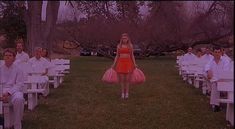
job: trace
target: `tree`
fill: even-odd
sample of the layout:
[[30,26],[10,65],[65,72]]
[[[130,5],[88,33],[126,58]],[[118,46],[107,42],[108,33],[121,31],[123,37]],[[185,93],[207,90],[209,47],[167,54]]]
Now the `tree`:
[[3,1],[5,2],[0,2],[0,6],[1,10],[0,15],[0,29],[1,33],[6,34],[7,42],[8,42],[5,47],[15,47],[15,45],[14,41],[18,38],[23,38],[25,41],[26,37],[26,25],[23,19],[22,20],[23,15],[23,11],[20,7],[19,9],[18,6],[15,1]]
[[149,6],[150,10],[150,14],[147,18],[147,20],[146,24],[148,29],[148,34],[150,35],[151,43],[152,41],[151,46],[158,51],[165,51],[171,49],[175,49],[175,47],[183,47],[182,43],[185,39],[184,40],[185,35],[185,31],[187,26],[187,21],[188,17],[187,16],[184,12],[185,12],[185,8],[184,3],[180,2],[170,1],[172,2],[166,2],[160,1],[162,2],[149,2],[148,6]]
[[224,42],[218,42],[219,40],[229,36],[233,35],[233,29],[234,25],[233,20],[234,22],[233,17],[234,3],[230,1],[223,2],[221,1],[214,1],[210,3],[209,7],[203,10],[199,10],[198,6],[196,9],[196,14],[193,21],[192,21],[191,25],[188,30],[194,30],[192,31],[188,31],[191,36],[195,40],[190,45],[195,46],[199,44],[212,44],[217,46],[226,47],[231,47],[231,45],[228,41]]
[[60,7],[60,2],[58,1],[48,1],[47,3],[47,7],[46,20],[44,29],[42,33],[43,35],[42,34],[43,43],[43,47],[48,48],[50,51],[49,52],[53,51],[52,50],[53,39],[52,35],[55,31],[55,27],[58,15],[59,5]]
[[0,23],[1,23],[2,27],[1,31],[3,31],[3,33],[6,33],[8,38],[10,42],[13,42],[16,38],[17,37],[22,37],[27,40],[26,45],[30,54],[32,54],[32,51],[35,46],[39,46],[49,48],[49,53],[51,50],[52,38],[51,34],[53,33],[54,29],[57,19],[58,11],[60,3],[59,1],[48,1],[47,6],[46,22],[42,22],[41,18],[42,12],[42,5],[43,1],[7,1],[8,2],[3,1],[5,2],[0,2],[1,8],[1,15],[2,15]]

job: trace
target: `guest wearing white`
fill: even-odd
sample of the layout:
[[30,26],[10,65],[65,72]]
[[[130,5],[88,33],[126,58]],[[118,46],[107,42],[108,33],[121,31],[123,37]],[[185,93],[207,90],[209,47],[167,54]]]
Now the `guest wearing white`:
[[195,60],[202,60],[203,58],[202,54],[202,50],[201,49],[197,49],[196,51],[196,55]]
[[3,96],[1,97],[1,101],[11,103],[13,106],[13,123],[14,129],[22,129],[22,127],[21,123],[23,115],[24,107],[24,100],[22,91],[24,83],[23,72],[14,64],[13,63],[15,59],[15,53],[12,51],[8,49],[4,51],[3,56],[5,62],[3,63],[5,64],[0,67],[0,83],[2,84],[3,88]]
[[[42,75],[41,76],[43,77],[40,77],[42,82],[40,86],[43,87],[45,87],[47,89],[46,87],[49,79],[47,75],[49,66],[50,64],[48,60],[42,57],[42,48],[40,47],[36,47],[34,50],[34,57],[30,58],[28,62],[30,65],[31,63],[32,69],[32,74],[38,76]],[[43,94],[45,97],[49,92],[49,90],[46,90]]]
[[25,52],[23,50],[23,41],[24,40],[20,39],[15,41],[16,45],[16,49],[17,51],[15,63],[19,63],[26,62],[29,60],[29,55]]
[[42,56],[42,48],[40,47],[36,47],[34,51],[35,51],[34,53],[34,57],[30,58],[28,62],[29,63],[32,65],[33,72],[36,72],[41,73],[42,76],[47,75],[48,71],[48,66],[49,68],[50,62],[48,60],[43,57]]
[[46,59],[50,62],[51,60],[49,56],[48,50],[45,48],[43,48],[42,51],[42,57]]
[[184,53],[183,60],[184,61],[190,61],[195,59],[196,57],[192,52],[192,47],[190,47],[189,46],[188,51],[185,55]]
[[217,90],[217,86],[215,81],[219,79],[219,75],[221,72],[229,70],[229,62],[227,60],[223,60],[222,57],[222,51],[220,47],[215,47],[213,50],[213,54],[214,58],[206,65],[205,70],[207,74],[207,78],[211,81],[210,86],[211,84],[211,90],[210,103],[212,106],[212,110],[215,112],[220,111],[219,103],[218,100],[220,96],[219,92]]
[[208,61],[208,62],[214,58],[213,55],[212,56],[209,48],[206,48],[205,53],[202,57],[204,60]]
[[222,49],[222,57],[223,59],[228,61],[231,62],[232,60],[226,53],[225,49]]

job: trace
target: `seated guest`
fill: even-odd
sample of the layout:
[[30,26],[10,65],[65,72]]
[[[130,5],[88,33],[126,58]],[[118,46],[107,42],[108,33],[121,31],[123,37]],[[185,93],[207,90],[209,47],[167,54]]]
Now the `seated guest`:
[[206,48],[205,51],[204,55],[202,57],[203,59],[208,61],[208,62],[214,58],[211,54],[211,52],[209,48]]
[[49,63],[50,62],[43,57],[42,56],[42,48],[40,47],[36,47],[34,51],[35,51],[34,53],[34,57],[30,58],[28,62],[32,65],[33,71],[36,72],[43,73],[40,75],[47,75],[48,71]]
[[24,100],[22,91],[24,83],[23,72],[14,64],[13,63],[15,59],[15,53],[12,51],[8,49],[4,51],[3,56],[5,62],[4,63],[0,68],[0,83],[2,84],[3,88],[3,95],[0,99],[4,102],[8,102],[12,104],[13,106],[13,123],[14,129],[20,129],[22,128],[21,121],[23,116],[24,106]]
[[42,51],[42,57],[48,60],[49,62],[51,59],[49,57],[47,49],[43,48]]
[[189,46],[188,51],[185,55],[184,53],[183,60],[184,61],[189,61],[194,60],[196,56],[192,53],[192,47],[190,47]]
[[197,58],[200,59],[202,58],[202,50],[201,49],[197,49],[196,52],[196,60]]
[[223,59],[228,61],[231,62],[232,60],[226,53],[225,49],[222,49],[222,57]]
[[203,58],[203,54],[201,49],[199,47],[196,51],[196,56],[194,61],[198,63],[197,64],[203,67],[207,64],[205,63],[208,63],[208,61],[207,61]]
[[[40,47],[36,47],[34,50],[34,57],[30,58],[28,62],[30,65],[31,63],[32,69],[33,76],[34,75],[39,75],[43,76],[41,77],[43,84],[42,82],[40,86],[46,88],[47,84],[47,83],[49,79],[47,75],[49,66],[50,65],[49,61],[44,58],[41,56],[42,52],[42,48]],[[49,93],[47,91],[42,94],[45,96]]]
[[25,52],[23,50],[24,46],[23,48],[23,41],[24,40],[20,39],[15,41],[16,45],[16,49],[17,51],[15,63],[19,63],[26,62],[29,60],[29,55]]
[[210,83],[211,90],[210,103],[214,112],[220,111],[219,102],[218,100],[220,96],[220,94],[217,90],[217,87],[216,82],[214,82],[211,80],[217,80],[219,79],[219,75],[221,72],[229,70],[229,62],[227,60],[223,60],[222,57],[222,51],[220,47],[215,47],[213,50],[213,54],[214,58],[206,65],[205,70],[207,74],[207,78],[212,81],[212,83]]

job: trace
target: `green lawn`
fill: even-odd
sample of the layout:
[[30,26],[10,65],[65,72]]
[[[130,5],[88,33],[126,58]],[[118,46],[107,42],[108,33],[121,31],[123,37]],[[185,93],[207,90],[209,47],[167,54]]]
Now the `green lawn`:
[[209,104],[209,100],[206,96],[202,95],[201,91],[187,84],[181,79],[175,66],[175,59],[167,57],[161,57],[142,60],[137,60],[138,67],[143,70],[146,75],[146,81],[144,84],[136,86],[131,86],[129,98],[128,100],[122,100],[120,97],[120,85],[114,85],[104,84],[101,80],[104,71],[112,64],[112,60],[100,57],[81,57],[72,59],[71,66],[71,73],[65,78],[65,82],[57,89],[51,89],[50,95],[46,98],[40,98],[39,104],[34,111],[25,110],[23,125],[23,129],[226,129],[225,111],[213,113],[210,109]]

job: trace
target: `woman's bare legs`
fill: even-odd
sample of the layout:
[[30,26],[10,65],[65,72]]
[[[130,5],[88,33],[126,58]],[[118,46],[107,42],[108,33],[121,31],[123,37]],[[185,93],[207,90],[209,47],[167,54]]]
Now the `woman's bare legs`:
[[121,96],[124,100],[125,94],[124,81],[124,74],[119,74],[119,79],[121,86]]
[[128,73],[125,78],[125,98],[128,98],[129,96],[129,87],[130,77],[130,73]]
[[128,74],[119,74],[119,79],[121,86],[121,97],[124,98],[128,98],[129,96],[129,87],[130,77],[130,73]]

